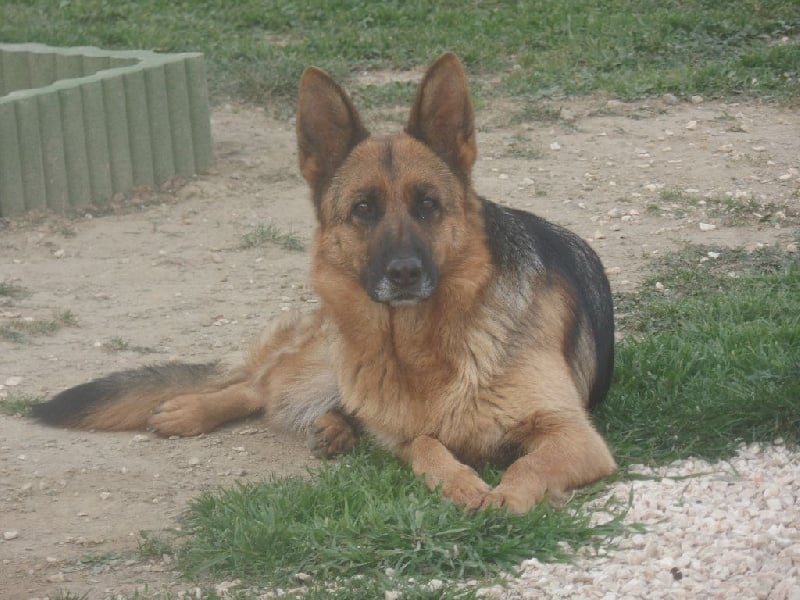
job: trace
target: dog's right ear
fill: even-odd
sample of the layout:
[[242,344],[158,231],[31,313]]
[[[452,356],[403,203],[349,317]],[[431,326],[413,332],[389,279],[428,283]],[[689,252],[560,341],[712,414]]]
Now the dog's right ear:
[[318,204],[325,187],[351,150],[370,134],[362,124],[358,114],[350,99],[340,86],[324,71],[315,67],[307,67],[303,73],[300,81],[298,107],[296,123],[299,165],[302,174],[313,190],[315,203]]

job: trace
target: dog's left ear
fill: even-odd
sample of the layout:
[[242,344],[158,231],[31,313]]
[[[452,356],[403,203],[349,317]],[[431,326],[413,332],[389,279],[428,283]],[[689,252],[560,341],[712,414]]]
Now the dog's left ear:
[[425,143],[463,179],[469,183],[472,168],[477,155],[474,127],[474,114],[464,69],[460,61],[455,54],[448,52],[439,57],[429,68],[419,87],[406,129],[407,133]]
[[319,202],[323,190],[352,149],[365,138],[369,136],[369,132],[365,129],[354,106],[345,92],[325,71],[315,67],[307,67],[303,73],[300,82],[296,128],[300,171],[313,190],[315,203]]

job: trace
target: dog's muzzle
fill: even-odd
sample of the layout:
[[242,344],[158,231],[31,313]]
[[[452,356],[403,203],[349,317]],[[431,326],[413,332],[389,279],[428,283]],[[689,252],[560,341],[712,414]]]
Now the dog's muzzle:
[[369,291],[371,297],[375,301],[392,305],[412,304],[428,298],[433,294],[436,286],[436,277],[430,270],[425,268],[422,260],[415,256],[404,256],[391,259],[387,264],[382,275]]

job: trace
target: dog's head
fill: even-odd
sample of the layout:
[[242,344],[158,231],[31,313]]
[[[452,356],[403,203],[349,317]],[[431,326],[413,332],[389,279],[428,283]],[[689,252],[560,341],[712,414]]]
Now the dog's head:
[[473,111],[463,68],[455,55],[447,52],[434,62],[421,83],[404,132],[388,136],[370,136],[348,96],[325,72],[312,66],[304,71],[300,85],[297,130],[300,170],[310,186],[319,225],[315,244],[314,267],[316,280],[332,274],[340,286],[343,279],[357,282],[373,301],[391,305],[415,304],[434,295],[445,272],[463,259],[471,242],[469,223],[478,217],[478,202],[470,188],[471,170],[476,157]]

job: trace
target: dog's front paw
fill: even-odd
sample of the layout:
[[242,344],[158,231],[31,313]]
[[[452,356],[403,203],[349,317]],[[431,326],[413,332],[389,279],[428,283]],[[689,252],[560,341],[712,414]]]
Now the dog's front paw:
[[328,458],[338,454],[346,452],[353,448],[357,440],[357,433],[345,417],[337,412],[328,412],[317,418],[309,431],[307,441],[312,453],[319,458]]
[[181,395],[166,401],[153,410],[147,421],[147,429],[162,436],[180,436],[185,437],[197,435],[207,432],[214,428],[214,424],[210,423],[199,399],[196,395]]
[[546,489],[543,485],[540,489],[521,489],[517,487],[500,484],[485,496],[479,510],[490,508],[499,509],[504,508],[511,514],[523,514],[528,512],[544,500],[555,506],[562,505],[565,499],[565,494],[548,490],[545,496]]
[[456,476],[451,478],[444,482],[441,488],[441,493],[450,499],[457,505],[464,507],[467,511],[474,511],[480,509],[484,502],[485,495],[491,491],[490,486],[483,481],[471,468],[464,467],[463,471]]
[[535,499],[531,498],[525,498],[516,493],[512,490],[503,490],[496,488],[485,495],[481,504],[478,510],[484,510],[490,508],[497,509],[501,509],[505,508],[509,513],[516,514],[523,514],[531,510],[537,503]]

